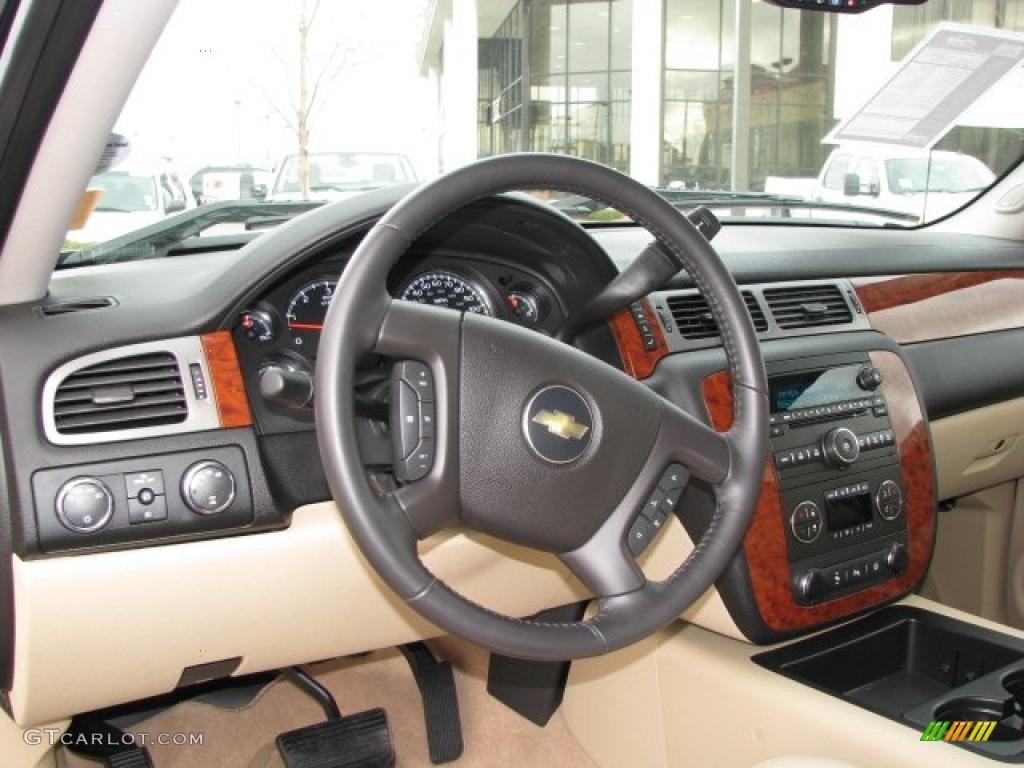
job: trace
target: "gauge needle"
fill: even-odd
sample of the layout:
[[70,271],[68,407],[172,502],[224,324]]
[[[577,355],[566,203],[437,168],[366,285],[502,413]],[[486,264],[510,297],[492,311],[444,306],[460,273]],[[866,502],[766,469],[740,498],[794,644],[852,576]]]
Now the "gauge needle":
[[288,325],[289,328],[301,330],[322,330],[323,326],[322,324],[289,322]]

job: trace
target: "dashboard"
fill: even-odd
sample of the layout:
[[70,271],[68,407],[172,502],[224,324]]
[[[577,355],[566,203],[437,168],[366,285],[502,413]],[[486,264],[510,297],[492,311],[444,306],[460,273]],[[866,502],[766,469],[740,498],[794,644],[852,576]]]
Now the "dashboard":
[[[132,695],[171,689],[185,667],[206,660],[171,643],[185,628],[199,637],[211,617],[231,612],[232,637],[217,653],[244,658],[243,672],[289,662],[250,645],[273,626],[284,632],[304,614],[284,596],[295,578],[344,605],[333,645],[295,650],[295,662],[392,643],[422,632],[404,613],[381,614],[382,596],[328,504],[330,493],[319,459],[311,409],[266,398],[260,375],[274,365],[308,373],[315,369],[320,329],[340,274],[368,228],[397,201],[390,190],[323,207],[264,235],[245,248],[61,273],[40,305],[0,309],[0,406],[3,416],[0,504],[10,511],[9,546],[28,596],[0,626],[43,626],[48,605],[68,616],[94,608],[67,604],[67,583],[111,596],[111,567],[129,567],[146,589],[175,590],[175,600],[190,605],[187,615],[158,600],[141,601],[136,621],[156,644],[136,666],[130,647],[143,646],[126,626],[119,661],[147,684]],[[1019,243],[925,231],[804,229],[798,227],[728,226],[714,242],[742,289],[758,328],[770,375],[779,379],[778,419],[794,409],[792,376],[843,375],[842,386],[798,403],[804,422],[776,435],[752,534],[718,587],[731,620],[745,638],[766,642],[841,620],[913,590],[927,566],[934,537],[936,488],[928,421],[1007,400],[1024,391],[1023,328]],[[550,335],[650,242],[641,229],[621,227],[584,231],[544,205],[504,197],[476,203],[419,239],[392,272],[391,296],[494,316]],[[580,340],[586,351],[638,378],[669,400],[725,430],[731,417],[723,351],[690,280],[684,275]],[[188,416],[167,413],[145,431],[74,426],[80,413],[56,412],[61,385],[112,373],[125,357],[173,354]],[[56,500],[67,482],[93,476],[111,493],[110,515],[96,531],[74,531],[54,513]],[[118,701],[97,679],[30,700],[14,695],[26,719],[53,717]],[[20,656],[64,681],[80,679],[82,664],[51,650],[38,632],[20,637]],[[840,427],[876,444],[846,468],[814,456],[814,447]],[[821,581],[895,551],[894,577],[824,589]],[[368,466],[386,465],[391,456],[388,438],[369,417],[359,421]],[[697,537],[713,510],[714,496],[694,485],[683,524]],[[367,359],[361,367],[366,397],[374,398],[385,384],[381,360]],[[503,610],[524,614],[546,605],[502,602],[533,594],[527,588],[496,596]],[[884,380],[871,395],[856,395],[860,369],[878,368]],[[145,518],[135,482],[146,484],[165,516]],[[110,298],[98,309],[62,311],[86,298]],[[797,292],[797,301],[816,322],[785,317]],[[544,580],[539,592],[569,603],[573,597]],[[106,681],[118,677],[102,658],[94,668]],[[374,640],[352,632],[354,626],[374,627]],[[9,688],[11,670],[0,669],[1,687]],[[283,636],[266,648],[290,647]],[[332,634],[309,633],[324,644]],[[950,369],[949,359],[971,361]]]

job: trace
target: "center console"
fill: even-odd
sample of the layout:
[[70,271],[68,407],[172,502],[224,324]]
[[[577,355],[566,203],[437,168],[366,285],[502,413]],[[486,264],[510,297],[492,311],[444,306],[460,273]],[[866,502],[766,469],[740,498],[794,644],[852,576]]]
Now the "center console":
[[[740,554],[716,586],[738,629],[752,642],[770,643],[855,616],[910,593],[924,577],[934,544],[936,506],[934,465],[926,420],[912,377],[898,349],[882,340],[857,347],[852,335],[848,342],[828,345],[835,351],[786,357],[768,346],[765,353],[770,405],[770,448],[759,498]],[[734,416],[729,372],[720,370],[705,375],[701,393],[713,426],[722,432],[730,427]],[[713,490],[705,489],[703,504],[696,489],[685,501],[689,516],[683,521],[692,537],[701,535],[714,509]],[[803,349],[827,350],[824,341],[814,346],[804,339]]]
[[883,384],[884,376],[865,354],[853,354],[845,362],[833,361],[826,367],[803,361],[773,364],[769,370],[771,451],[784,518],[789,579],[794,598],[800,604],[812,604],[854,593],[902,574],[908,566],[904,489],[902,484],[900,458]]

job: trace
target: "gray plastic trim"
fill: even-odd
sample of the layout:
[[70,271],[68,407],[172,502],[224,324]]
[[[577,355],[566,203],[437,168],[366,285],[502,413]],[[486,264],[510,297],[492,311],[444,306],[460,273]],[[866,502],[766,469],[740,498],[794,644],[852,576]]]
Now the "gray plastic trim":
[[[89,445],[172,435],[218,429],[220,421],[211,377],[200,338],[197,335],[111,348],[83,356],[59,366],[47,378],[42,395],[42,414],[45,436],[54,445]],[[54,402],[57,389],[68,376],[89,366],[132,356],[168,352],[175,356],[182,380],[188,411],[186,419],[180,423],[149,427],[132,428],[92,433],[62,434],[57,429],[54,411]],[[207,398],[199,399],[193,390],[190,368],[193,363],[199,365],[207,385]]]

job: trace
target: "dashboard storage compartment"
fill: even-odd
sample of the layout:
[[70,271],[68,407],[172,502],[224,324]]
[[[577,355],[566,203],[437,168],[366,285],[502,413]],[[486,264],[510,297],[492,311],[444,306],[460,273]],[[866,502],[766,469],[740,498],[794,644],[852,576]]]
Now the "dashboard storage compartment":
[[964,740],[956,743],[994,758],[1017,761],[1024,757],[1024,640],[906,605],[886,608],[856,622],[753,657],[759,665],[894,720],[923,731],[932,721],[994,723],[985,742]]

